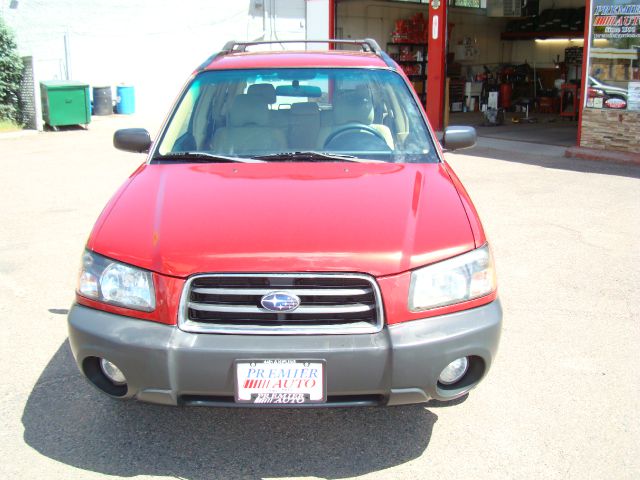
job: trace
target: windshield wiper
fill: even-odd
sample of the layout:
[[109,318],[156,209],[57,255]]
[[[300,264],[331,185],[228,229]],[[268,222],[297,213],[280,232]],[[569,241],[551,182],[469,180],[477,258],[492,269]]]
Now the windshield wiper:
[[372,160],[364,160],[351,155],[316,152],[317,151],[297,151],[293,152],[283,152],[265,155],[254,156],[253,158],[262,160],[271,161],[295,162],[296,161],[336,161],[359,162],[366,162]]
[[181,152],[170,152],[164,155],[157,155],[152,158],[152,161],[163,162],[169,163],[181,160],[196,163],[264,163],[264,160],[254,158],[236,157],[213,154],[202,152],[197,152],[183,151]]

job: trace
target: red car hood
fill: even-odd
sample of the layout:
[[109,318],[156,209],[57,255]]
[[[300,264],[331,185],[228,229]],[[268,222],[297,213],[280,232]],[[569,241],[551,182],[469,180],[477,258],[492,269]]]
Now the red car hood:
[[185,277],[198,272],[240,272],[333,271],[362,272],[380,276],[402,272],[468,251],[475,247],[472,231],[460,198],[443,164],[331,163],[199,164],[146,165],[136,171],[105,208],[92,233],[87,247],[100,254],[167,275]]

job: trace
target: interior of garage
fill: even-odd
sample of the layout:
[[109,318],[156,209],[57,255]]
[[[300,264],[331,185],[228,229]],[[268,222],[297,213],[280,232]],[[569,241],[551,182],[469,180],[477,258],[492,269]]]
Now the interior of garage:
[[[577,138],[584,37],[585,0],[449,0],[447,15],[447,48],[444,123],[474,125],[481,136],[573,147]],[[337,0],[335,4],[335,38],[374,38],[404,69],[423,101],[428,94],[426,84],[428,60],[429,8],[427,1]]]

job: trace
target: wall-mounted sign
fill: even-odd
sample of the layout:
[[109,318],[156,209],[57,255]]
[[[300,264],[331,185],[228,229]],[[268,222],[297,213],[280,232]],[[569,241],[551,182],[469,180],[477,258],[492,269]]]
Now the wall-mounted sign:
[[637,0],[628,1],[622,0],[613,0],[608,2],[600,2],[594,5],[593,14],[593,34],[595,39],[610,39],[633,38],[640,38],[640,2]]

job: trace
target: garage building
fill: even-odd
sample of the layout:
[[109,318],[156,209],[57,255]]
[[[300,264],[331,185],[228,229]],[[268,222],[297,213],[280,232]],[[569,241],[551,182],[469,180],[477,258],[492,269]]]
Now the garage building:
[[242,41],[338,38],[373,38],[401,64],[425,105],[431,122],[439,130],[447,124],[472,124],[485,136],[551,144],[640,153],[640,52],[640,0],[240,0],[231,5],[221,0],[186,0],[180,3],[143,0],[116,0],[106,3],[69,0],[32,0],[0,3],[0,14],[16,33],[20,53],[31,58],[35,81],[58,79],[77,80],[96,85],[130,84],[136,86],[136,101],[140,111],[166,111],[189,71],[231,39]]
[[636,0],[471,0],[430,1],[335,0],[330,2],[333,15],[333,33],[336,38],[355,38],[372,37],[400,63],[426,104],[430,121],[438,129],[449,123],[464,123],[499,127],[480,129],[482,134],[499,138],[640,153],[638,93],[640,89],[639,59],[640,55],[640,3]]

